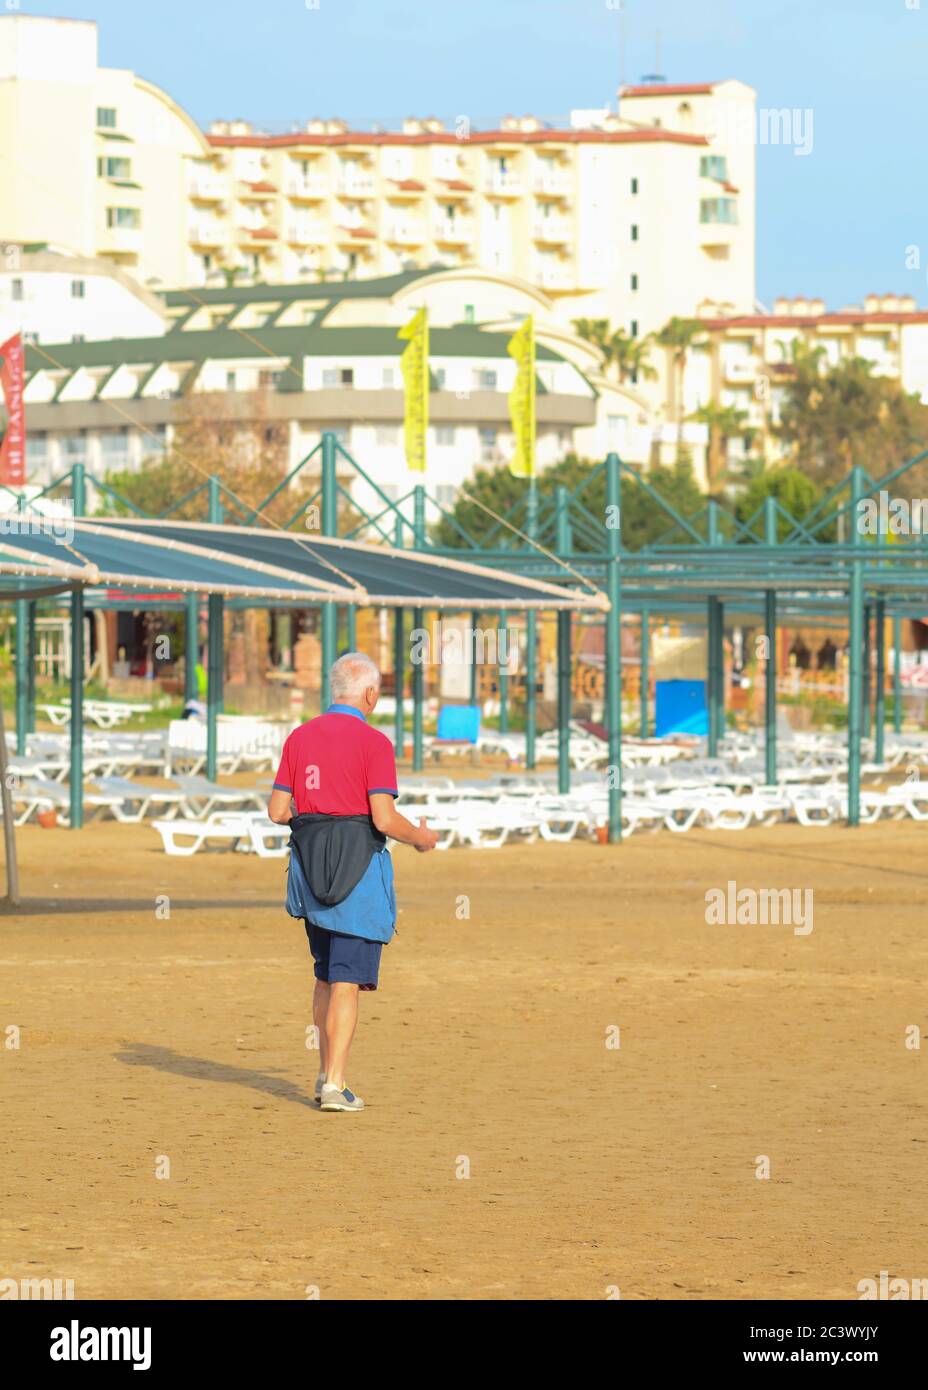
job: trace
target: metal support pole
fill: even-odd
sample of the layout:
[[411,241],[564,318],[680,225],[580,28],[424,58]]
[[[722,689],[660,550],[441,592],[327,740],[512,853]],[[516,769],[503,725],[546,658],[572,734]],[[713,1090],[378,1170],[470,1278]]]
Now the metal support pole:
[[[708,753],[711,758],[717,756],[719,743],[723,733],[724,713],[723,614],[721,601],[714,596],[710,596],[708,601],[707,622],[707,655]],[[711,547],[719,544],[718,516],[718,504],[713,498],[708,501],[708,542]]]
[[[765,590],[765,631],[768,647],[766,664],[765,715],[765,780],[768,785],[777,784],[777,647],[778,643],[777,622],[777,595],[775,589]],[[777,523],[775,498],[768,496],[765,500],[765,543],[771,547],[777,544]]]
[[37,602],[33,600],[27,603],[27,625],[26,680],[27,699],[26,712],[28,733],[34,733],[36,722],[36,671],[37,643],[36,638]]
[[571,614],[569,610],[557,610],[557,710],[558,732],[558,788],[560,795],[570,791],[570,773],[569,752],[570,732],[569,727],[571,704],[570,696],[571,668]]
[[851,476],[852,515],[854,522],[850,541],[856,556],[850,561],[849,590],[849,681],[848,704],[848,825],[859,826],[861,775],[862,669],[864,626],[864,594],[863,561],[860,556],[861,534],[857,521],[859,506],[865,487],[860,466],[854,465]]
[[[557,709],[558,731],[558,788],[562,795],[570,790],[570,764],[569,760],[571,693],[571,613],[566,610],[559,610],[557,616]],[[555,490],[555,552],[562,558],[567,558],[571,550],[571,535],[569,519],[569,495],[566,487],[560,483]]]
[[404,712],[403,701],[405,654],[404,627],[404,611],[402,607],[396,607],[394,614],[394,672],[395,694],[395,721],[394,746],[396,759],[400,760],[404,753]]
[[211,524],[224,524],[224,510],[221,498],[221,481],[216,475],[211,475],[208,480],[208,519]]
[[[501,734],[508,733],[509,724],[508,717],[508,639],[507,616],[506,611],[500,610],[497,629],[497,668],[499,703],[499,730]],[[501,659],[504,653],[506,660]]]
[[218,716],[223,706],[224,648],[224,600],[222,594],[210,594],[208,598],[208,636],[207,643],[208,655],[207,752],[206,775],[211,782],[217,777],[218,752]]
[[353,651],[357,650],[357,605],[349,603],[346,607],[346,638],[348,650]]
[[640,737],[645,738],[649,737],[649,690],[650,676],[649,671],[650,637],[649,612],[647,608],[643,608],[640,617],[640,664],[639,668],[640,700]]
[[478,646],[477,637],[480,621],[480,614],[478,610],[473,610],[471,614],[470,655],[470,704],[475,706],[478,702],[478,695],[479,685],[478,681],[477,652]]
[[[420,660],[415,661],[412,668],[413,706],[413,757],[412,766],[414,772],[421,772],[423,765],[423,735],[425,663],[422,658],[427,649],[425,644],[421,644]],[[424,626],[424,609],[417,607],[413,613],[413,628],[421,631]]]
[[[622,709],[621,632],[621,474],[618,456],[611,452],[606,459],[606,484],[607,518],[613,522],[606,529],[609,557],[607,572],[607,593],[610,609],[606,616],[606,717],[608,744],[608,839],[611,844],[620,842],[622,835],[621,719]],[[646,726],[647,713],[645,704],[644,709]]]
[[[525,628],[526,653],[525,660],[526,702],[525,711],[526,767],[533,770],[536,765],[537,709],[537,612],[533,609],[527,612]],[[526,534],[533,541],[537,535],[538,498],[536,481],[533,476],[529,481],[527,500]]]
[[[322,489],[321,535],[333,538],[337,533],[336,435],[331,431],[324,431],[322,435],[322,458],[321,463]],[[320,709],[323,713],[331,703],[330,672],[336,658],[337,632],[337,608],[334,602],[326,601],[321,604],[321,668]]]
[[71,829],[78,829],[83,827],[83,692],[84,668],[84,592],[82,587],[76,587],[72,592],[70,602],[71,632],[71,682],[70,755],[69,816]]
[[869,739],[872,733],[872,606],[865,602],[864,609],[863,657],[862,664],[862,706],[861,717],[862,737]]
[[893,646],[894,650],[893,673],[893,724],[895,733],[900,733],[902,728],[902,697],[901,674],[902,642],[902,619],[898,616],[893,617]]
[[199,689],[197,677],[197,668],[199,661],[199,625],[200,595],[191,592],[185,598],[185,681],[185,703],[199,698]]
[[881,598],[875,604],[875,636],[876,658],[875,685],[875,742],[874,761],[878,764],[882,764],[884,757],[885,723],[886,711],[885,688],[885,600]]
[[18,757],[25,755],[28,724],[28,692],[29,678],[28,661],[29,639],[29,603],[24,600],[16,600],[15,607],[16,628],[15,635],[15,701],[16,747]]

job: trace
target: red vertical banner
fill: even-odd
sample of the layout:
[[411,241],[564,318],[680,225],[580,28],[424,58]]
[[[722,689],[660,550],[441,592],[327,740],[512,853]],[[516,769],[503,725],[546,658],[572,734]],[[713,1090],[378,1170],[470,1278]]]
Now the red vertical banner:
[[0,346],[0,382],[4,408],[0,421],[2,436],[0,440],[0,483],[16,486],[24,484],[26,477],[26,439],[23,395],[24,385],[24,350],[21,334],[15,334]]

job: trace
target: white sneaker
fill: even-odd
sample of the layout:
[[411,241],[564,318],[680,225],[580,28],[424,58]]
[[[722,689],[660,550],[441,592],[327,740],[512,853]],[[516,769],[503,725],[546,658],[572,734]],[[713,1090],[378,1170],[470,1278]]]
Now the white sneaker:
[[322,1087],[320,1108],[324,1111],[359,1111],[364,1109],[364,1101],[353,1094],[346,1084],[342,1090],[333,1084],[324,1083]]

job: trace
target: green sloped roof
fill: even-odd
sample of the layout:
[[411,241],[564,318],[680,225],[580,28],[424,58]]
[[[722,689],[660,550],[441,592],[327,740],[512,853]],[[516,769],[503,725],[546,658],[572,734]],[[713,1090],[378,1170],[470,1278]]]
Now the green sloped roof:
[[[233,328],[181,331],[172,330],[163,336],[41,346],[63,368],[111,366],[120,363],[130,364],[259,358],[264,355],[282,358],[357,356],[400,356],[406,346],[393,326],[316,327],[308,326],[257,328],[240,331]],[[461,325],[430,329],[430,352],[432,357],[506,357],[510,335],[502,332],[485,332],[473,325]],[[48,357],[26,345],[26,367],[33,370],[49,366]],[[540,343],[535,352],[538,361],[563,361],[568,359]]]
[[252,303],[277,302],[286,303],[304,301],[335,301],[352,298],[371,299],[388,299],[416,280],[435,272],[430,269],[416,269],[388,276],[367,279],[281,284],[258,284],[243,286],[164,290],[161,295],[168,307],[220,304],[233,304],[239,307]]

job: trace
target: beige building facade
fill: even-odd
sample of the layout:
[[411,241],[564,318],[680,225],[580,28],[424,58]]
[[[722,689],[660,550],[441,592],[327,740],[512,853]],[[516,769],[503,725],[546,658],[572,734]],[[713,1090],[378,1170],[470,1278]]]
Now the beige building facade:
[[117,264],[150,289],[222,283],[231,274],[274,283],[390,275],[412,267],[478,267],[533,284],[554,302],[559,318],[602,317],[634,336],[658,330],[672,314],[751,312],[754,306],[754,148],[725,113],[754,117],[754,92],[741,82],[624,88],[616,109],[575,112],[557,129],[532,116],[502,118],[498,130],[473,130],[462,117],[448,129],[436,120],[409,120],[400,131],[353,131],[340,121],[311,120],[285,135],[260,132],[244,122],[215,122],[205,134],[166,93],[131,72],[99,67],[95,24],[10,13],[0,18],[0,127],[9,132],[0,166],[1,239],[54,244]]

